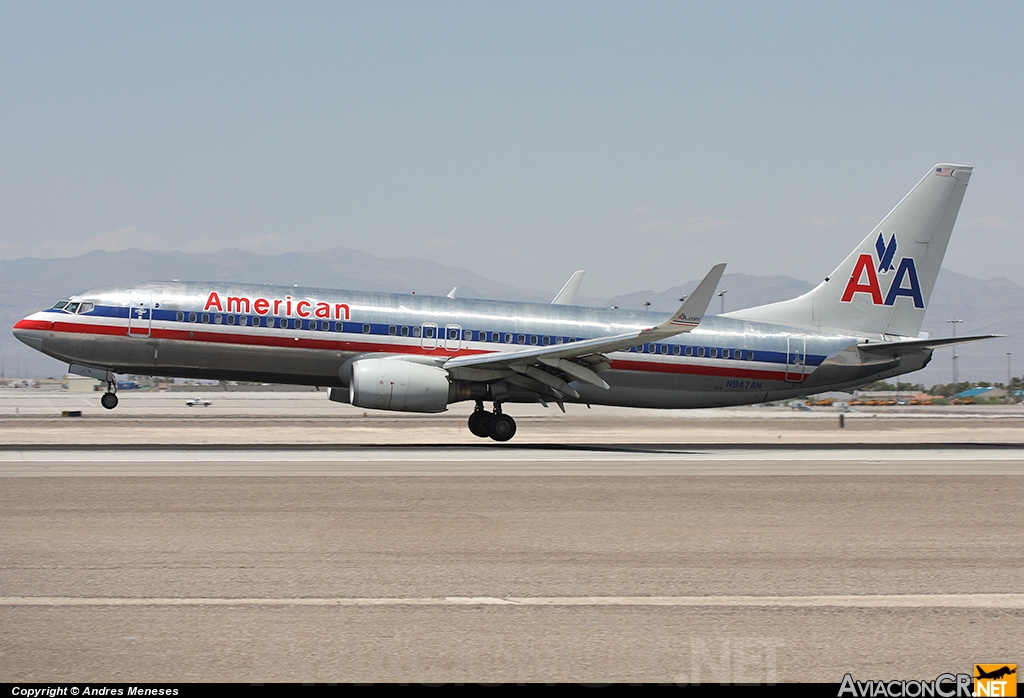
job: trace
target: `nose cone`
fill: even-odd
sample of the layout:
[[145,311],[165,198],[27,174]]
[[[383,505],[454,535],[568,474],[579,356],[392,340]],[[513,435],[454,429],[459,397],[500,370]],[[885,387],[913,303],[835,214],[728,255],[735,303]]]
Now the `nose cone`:
[[31,319],[31,316],[18,321],[12,331],[16,338],[36,350],[42,351],[43,343],[43,336],[44,332],[41,326],[42,322],[38,320]]

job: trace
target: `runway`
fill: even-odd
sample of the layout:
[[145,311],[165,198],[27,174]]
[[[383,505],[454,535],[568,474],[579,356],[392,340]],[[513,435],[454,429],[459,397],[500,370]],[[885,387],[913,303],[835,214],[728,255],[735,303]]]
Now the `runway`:
[[3,681],[153,681],[695,681],[839,680],[843,675],[929,677],[986,659],[1013,661],[1023,641],[1021,508],[1024,480],[1017,475],[961,477],[928,475],[652,476],[405,476],[386,477],[205,477],[6,477],[0,494]]
[[394,420],[368,418],[357,443],[344,443],[351,433],[316,421],[317,438],[300,439],[308,415],[237,423],[218,433],[218,419],[169,419],[154,415],[123,420],[53,421],[9,417],[0,447],[0,658],[0,681],[478,682],[535,681],[716,682],[839,681],[847,671],[859,679],[928,678],[982,661],[1016,662],[1024,642],[1024,512],[1024,455],[1016,416],[947,429],[945,443],[921,442],[920,430],[941,429],[920,418],[853,432],[857,443],[826,443],[819,420],[772,418],[779,424],[745,431],[743,415],[718,420],[713,434],[735,438],[700,444],[666,437],[699,428],[659,429],[609,416],[547,423],[534,443],[451,442],[446,426],[404,430],[432,438],[404,443],[376,439]]
[[0,446],[0,477],[162,477],[185,476],[222,477],[392,477],[401,476],[454,477],[653,476],[849,475],[1024,475],[1024,449],[1014,444],[939,446],[880,444],[873,448],[848,446],[758,447],[619,444],[576,446],[525,447],[484,445],[476,447],[406,446],[401,448],[364,446],[304,447],[298,443],[287,447],[244,449],[233,447],[208,448],[68,446],[64,448]]

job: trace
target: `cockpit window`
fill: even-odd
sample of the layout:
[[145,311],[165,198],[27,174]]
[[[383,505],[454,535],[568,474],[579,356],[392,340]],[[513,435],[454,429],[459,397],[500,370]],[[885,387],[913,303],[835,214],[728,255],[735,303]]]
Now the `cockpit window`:
[[80,304],[81,303],[75,302],[71,302],[63,309],[69,313],[76,313]]
[[61,310],[65,308],[69,304],[69,300],[62,300],[53,305],[53,309]]
[[79,314],[89,313],[93,311],[95,307],[94,303],[88,302],[82,302],[78,310]]

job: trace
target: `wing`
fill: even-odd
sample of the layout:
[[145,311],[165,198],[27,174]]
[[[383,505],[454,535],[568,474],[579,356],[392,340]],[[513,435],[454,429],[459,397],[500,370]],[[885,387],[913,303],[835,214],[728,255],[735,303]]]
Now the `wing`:
[[606,389],[610,386],[596,374],[608,361],[602,354],[626,349],[639,344],[658,341],[693,330],[702,321],[726,266],[720,263],[712,269],[672,316],[659,325],[630,332],[556,345],[451,358],[442,365],[445,369],[465,380],[492,380],[501,375],[518,374],[558,393],[579,396],[567,383],[575,380]]
[[579,270],[574,273],[551,302],[551,304],[570,305],[575,302],[575,298],[586,270]]

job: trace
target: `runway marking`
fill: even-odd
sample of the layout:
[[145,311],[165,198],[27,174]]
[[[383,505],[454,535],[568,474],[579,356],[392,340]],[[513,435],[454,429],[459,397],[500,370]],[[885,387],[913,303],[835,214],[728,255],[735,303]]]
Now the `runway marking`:
[[1024,608],[1024,594],[1011,593],[973,594],[844,595],[780,596],[688,596],[654,597],[601,596],[585,597],[436,597],[414,598],[224,598],[198,597],[139,598],[127,597],[0,597],[0,606],[88,607],[93,606],[336,606],[357,607],[380,606],[466,606],[489,605],[543,607],[578,606],[634,607],[788,607],[807,608],[830,607],[865,608],[992,608],[1015,609]]
[[251,450],[192,450],[185,448],[175,451],[85,449],[81,450],[0,450],[0,463],[212,463],[377,463],[384,462],[407,463],[553,462],[638,461],[706,462],[713,461],[746,462],[842,461],[935,462],[1024,461],[1024,449],[991,448],[899,449],[883,452],[855,447],[847,449],[725,449],[705,450],[695,447],[671,451],[655,450],[621,450],[553,451],[541,449],[460,449],[419,451],[386,449],[375,449],[354,451],[269,449]]

